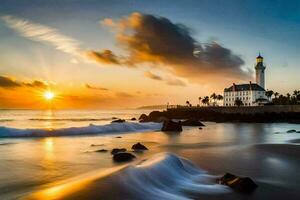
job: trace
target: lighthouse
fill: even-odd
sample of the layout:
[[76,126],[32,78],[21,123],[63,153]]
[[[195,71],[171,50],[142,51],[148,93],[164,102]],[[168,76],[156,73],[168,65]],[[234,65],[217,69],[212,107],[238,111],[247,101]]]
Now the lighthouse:
[[263,62],[263,58],[260,54],[260,52],[256,59],[255,72],[256,70],[256,83],[263,88],[265,88],[265,74],[264,72],[266,67],[265,67]]

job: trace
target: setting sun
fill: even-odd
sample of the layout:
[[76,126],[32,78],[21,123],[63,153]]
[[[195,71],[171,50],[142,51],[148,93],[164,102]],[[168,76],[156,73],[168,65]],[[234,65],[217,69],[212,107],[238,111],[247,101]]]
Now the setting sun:
[[50,91],[46,91],[44,94],[44,98],[47,100],[52,100],[55,96],[55,94],[54,93]]

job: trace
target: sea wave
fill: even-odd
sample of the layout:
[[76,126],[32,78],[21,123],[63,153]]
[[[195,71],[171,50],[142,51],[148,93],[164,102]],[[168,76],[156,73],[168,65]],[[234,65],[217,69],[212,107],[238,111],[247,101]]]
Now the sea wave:
[[[79,199],[116,199],[116,193],[120,199],[141,200],[181,200],[204,199],[209,196],[223,195],[232,191],[227,186],[216,184],[216,176],[211,175],[196,166],[188,160],[171,153],[160,153],[154,155],[147,159],[111,168],[97,172],[90,173],[67,180],[60,184],[57,184],[53,187],[47,188],[31,195],[28,199],[34,200],[45,199],[62,200],[77,199],[76,197],[80,197]],[[109,183],[109,190],[104,186]]]
[[152,200],[154,199],[175,200],[182,200],[195,199],[192,197],[199,197],[200,194],[207,195],[213,194],[213,195],[226,193],[230,191],[226,186],[216,184],[216,176],[210,175],[196,166],[186,159],[170,153],[162,153],[156,155],[151,158],[136,165],[130,166],[118,175],[122,189],[129,192],[134,199]]
[[0,127],[0,137],[37,137],[60,136],[79,135],[102,134],[114,133],[129,132],[145,131],[158,130],[162,127],[160,123],[151,123],[153,122],[145,123],[132,123],[126,122],[124,123],[114,123],[103,125],[98,125],[90,124],[89,126],[81,127],[75,127],[47,130],[49,129],[21,129],[6,127],[4,126]]

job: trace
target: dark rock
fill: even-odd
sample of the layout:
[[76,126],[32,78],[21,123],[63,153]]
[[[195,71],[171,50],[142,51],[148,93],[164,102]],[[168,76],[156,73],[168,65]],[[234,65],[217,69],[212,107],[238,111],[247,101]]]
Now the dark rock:
[[96,146],[104,146],[104,144],[92,144],[90,145],[91,147]]
[[293,133],[298,132],[296,130],[292,129],[293,130],[288,130],[287,133]]
[[198,128],[201,130],[204,128],[200,127]]
[[149,119],[147,115],[146,114],[142,114],[139,118],[139,122],[149,122]]
[[123,138],[121,136],[117,136],[114,138]]
[[112,117],[112,120],[119,119],[116,117]]
[[96,152],[107,152],[109,150],[103,149],[99,149],[99,150],[94,151]]
[[123,152],[119,153],[113,155],[113,160],[116,162],[123,162],[130,161],[136,158],[133,154],[126,152]]
[[180,120],[179,122],[175,122],[171,120],[167,120],[163,122],[163,125],[161,131],[182,131],[182,126]]
[[148,119],[149,118],[148,120],[152,121],[156,121],[160,118],[165,116],[162,116],[162,113],[159,111],[152,111],[149,115]]
[[170,119],[164,116],[163,117],[163,113],[158,111],[153,111],[148,115],[150,116],[148,116],[144,114],[143,114],[139,117],[139,121],[142,122],[156,122],[160,123],[164,121]]
[[126,121],[123,119],[115,119],[117,120],[113,120],[112,123],[124,123]]
[[128,150],[125,148],[114,148],[113,150],[112,148],[111,154],[113,154],[113,155],[121,152],[125,152]]
[[163,117],[159,117],[156,119],[152,121],[155,122],[159,123],[163,122],[167,120],[171,120],[166,117],[162,116]]
[[300,131],[296,131],[296,133],[300,133]]
[[131,148],[134,150],[148,150],[148,148],[142,144],[138,142],[139,143],[134,144]]
[[184,126],[205,126],[203,123],[196,119],[188,119],[182,122],[183,127]]
[[136,118],[132,117],[134,118],[131,118],[132,121],[136,121]]
[[250,193],[255,190],[258,186],[257,185],[253,180],[248,177],[241,177],[228,173],[227,172],[224,176],[216,180],[220,184],[226,185],[239,192],[246,193]]

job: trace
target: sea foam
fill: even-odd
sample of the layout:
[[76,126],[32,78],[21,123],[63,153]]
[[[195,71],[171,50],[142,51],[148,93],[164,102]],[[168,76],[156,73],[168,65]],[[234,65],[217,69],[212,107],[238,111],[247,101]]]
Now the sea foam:
[[152,199],[177,200],[184,200],[193,199],[202,195],[213,195],[227,193],[231,191],[227,187],[222,185],[216,184],[216,176],[210,175],[194,165],[188,160],[171,153],[160,153],[139,164],[130,166],[120,173],[118,179],[122,189],[129,192],[133,199],[154,200]]
[[116,133],[127,132],[150,131],[154,130],[158,130],[162,127],[160,123],[155,123],[151,122],[147,123],[132,123],[126,122],[124,123],[114,123],[103,125],[98,125],[90,124],[89,126],[81,127],[75,127],[47,130],[49,129],[19,129],[15,128],[5,127],[4,126],[0,127],[0,137],[37,137],[58,136],[79,135],[102,134]]

